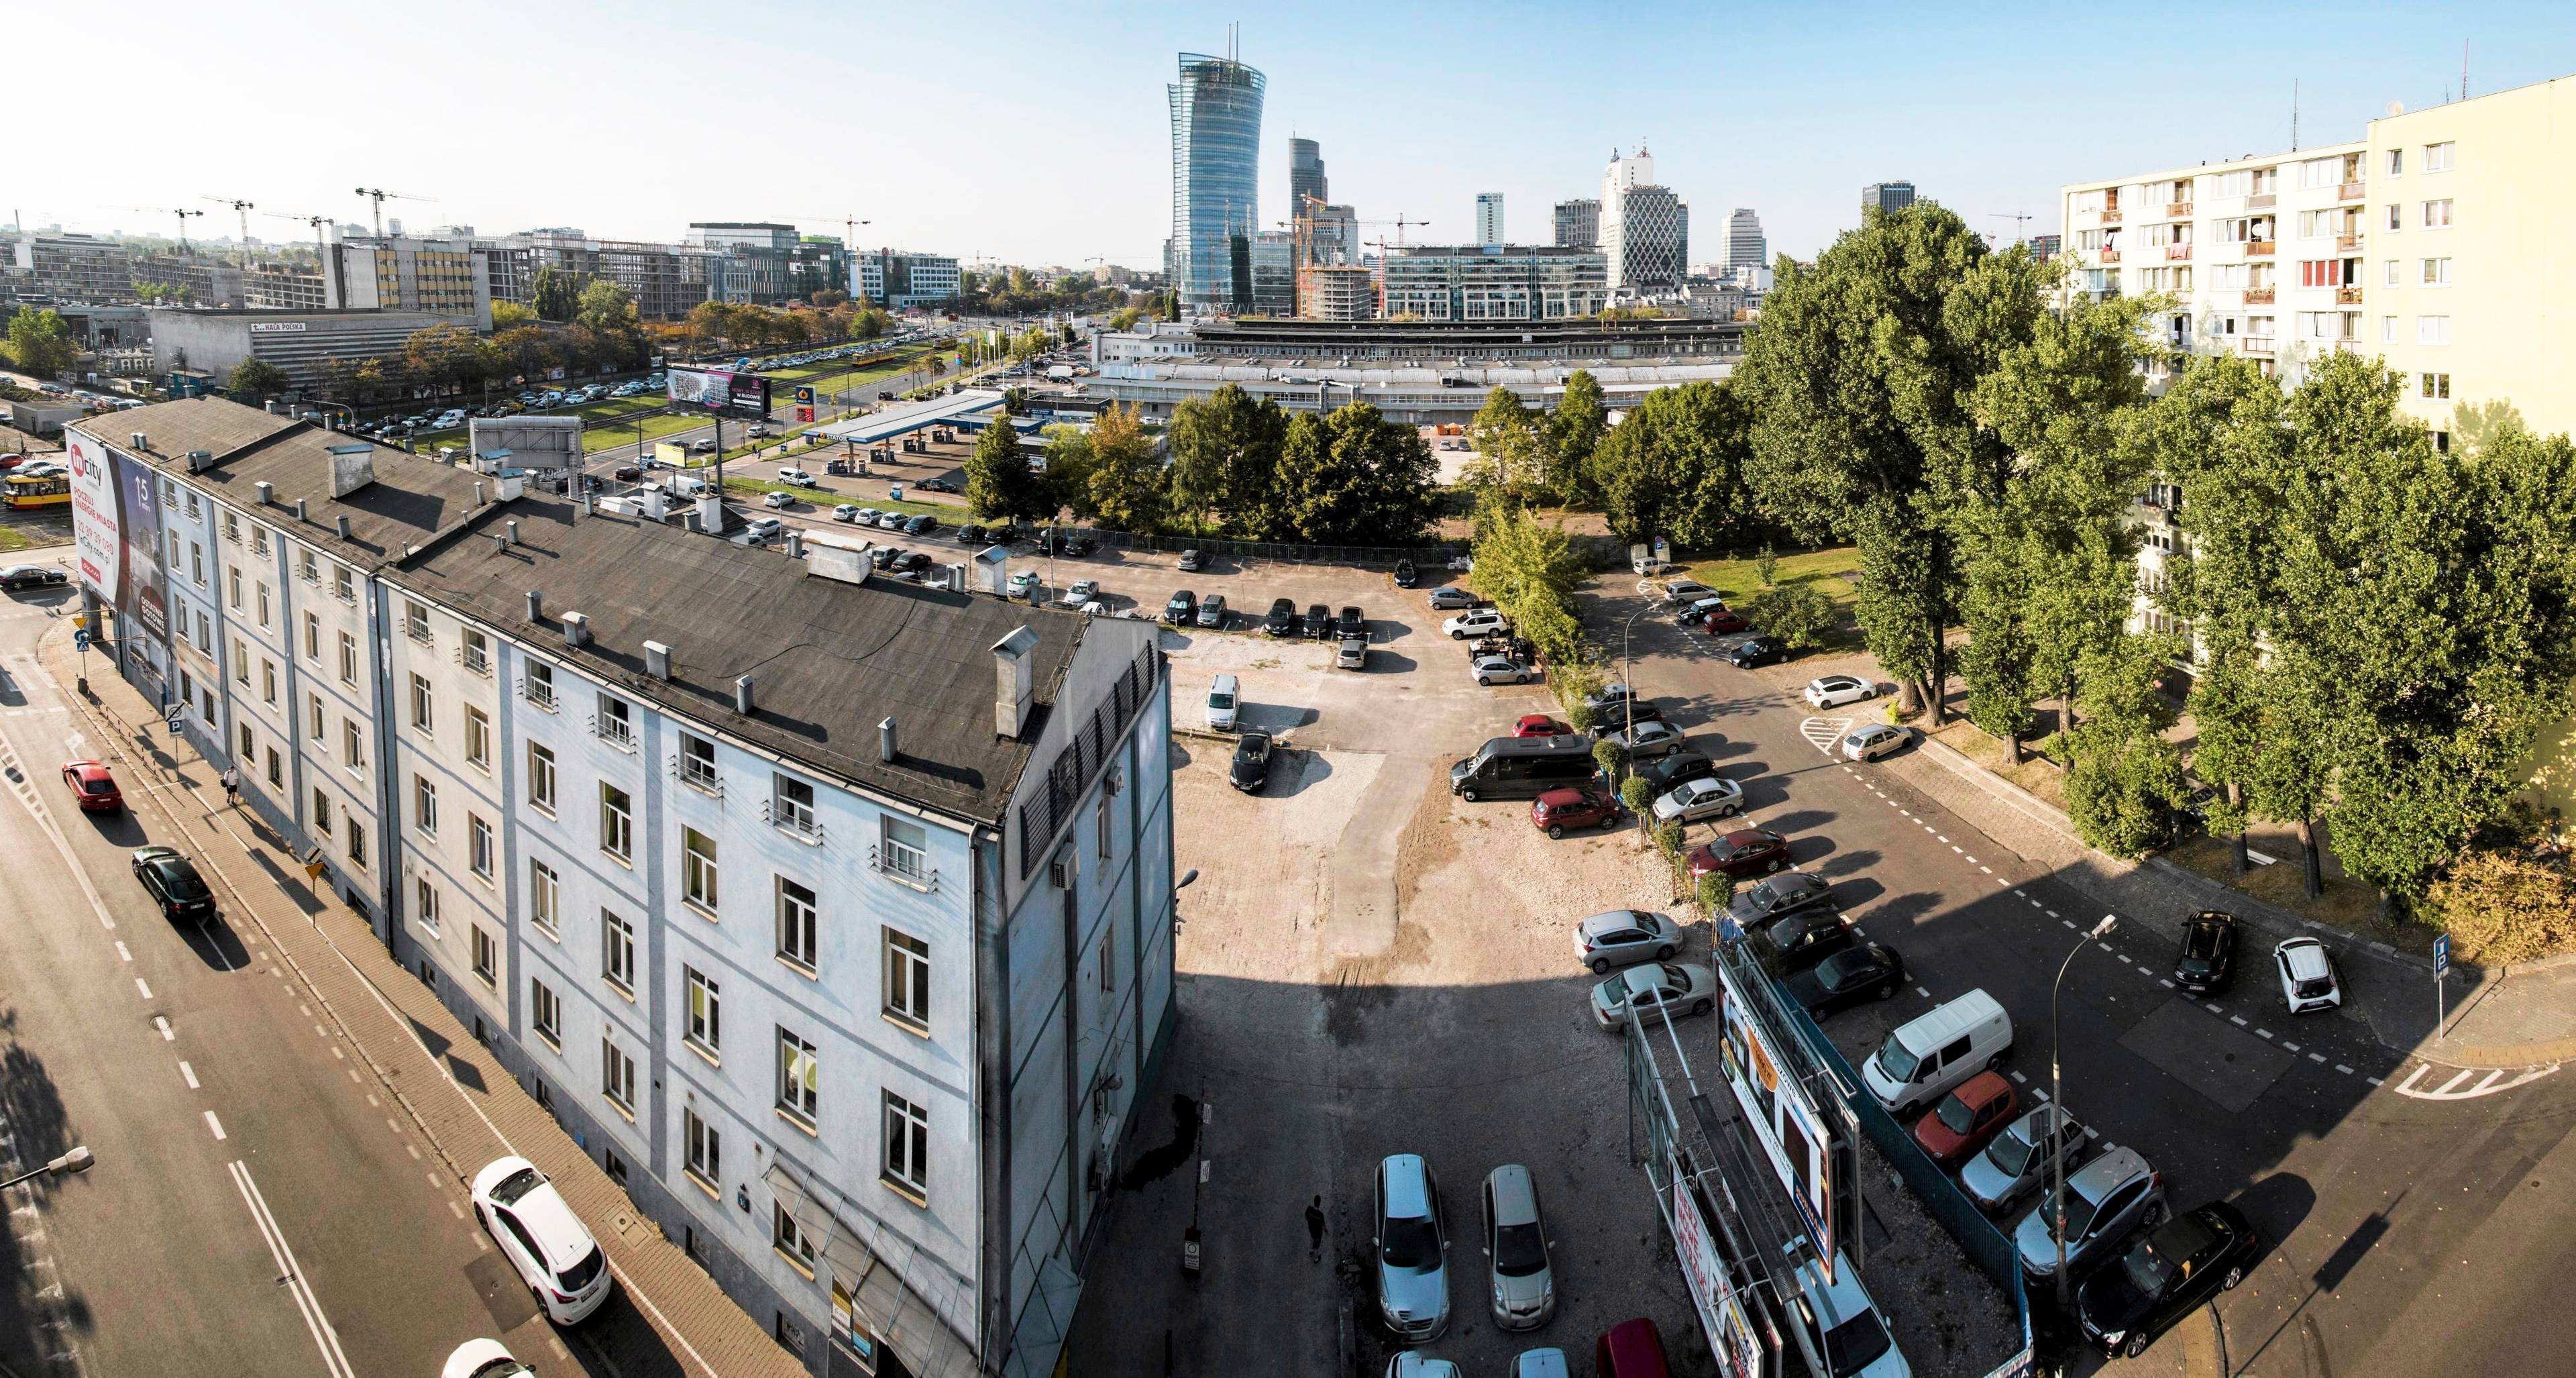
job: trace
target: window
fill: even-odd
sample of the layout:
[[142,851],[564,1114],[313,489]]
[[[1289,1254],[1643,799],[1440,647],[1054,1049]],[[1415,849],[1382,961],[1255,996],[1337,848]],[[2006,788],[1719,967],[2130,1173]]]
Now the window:
[[271,610],[270,587],[262,581],[255,584],[255,602],[257,623],[263,630],[270,626]]
[[355,604],[354,572],[346,567],[335,567],[334,576],[334,593],[342,602]]
[[344,814],[347,837],[346,855],[351,862],[363,868],[367,863],[367,841],[364,823],[354,814]]
[[212,647],[211,624],[205,612],[199,611],[195,614],[197,629],[197,642],[201,651],[211,654]]
[[2452,260],[2448,257],[2421,259],[2421,284],[2427,286],[2449,286],[2451,282],[2451,268]]
[[712,793],[720,793],[720,783],[715,764],[715,746],[712,741],[683,731],[680,735],[680,775],[684,782],[700,790]]
[[611,1039],[602,1038],[603,1067],[602,1093],[611,1103],[631,1117],[633,1110],[634,1080],[634,1064],[631,1056],[618,1049]]
[[1113,856],[1113,801],[1105,790],[1096,804],[1096,820],[1097,852],[1100,859],[1107,862]]
[[330,817],[330,801],[328,795],[318,787],[314,790],[311,823],[313,834],[327,836],[331,830]]
[[299,561],[300,575],[307,582],[318,583],[319,576],[317,562],[313,553],[309,549],[301,552]]
[[815,1046],[782,1028],[777,1031],[779,1054],[778,1108],[810,1125],[816,1116],[819,1090],[819,1065]]
[[720,1157],[720,1135],[693,1110],[683,1107],[686,1171],[703,1185],[714,1191],[721,1176]]
[[551,936],[557,934],[560,899],[560,882],[557,873],[544,863],[531,858],[530,865],[530,913],[532,921]]
[[813,1243],[797,1225],[783,1202],[774,1202],[774,1224],[773,1247],[804,1271],[811,1272],[815,1255]]
[[714,1054],[720,1047],[720,999],[718,985],[696,969],[684,967],[687,1002],[685,1038],[704,1051]]
[[438,933],[438,906],[439,896],[431,881],[426,877],[417,877],[415,884],[416,902],[415,909],[416,921],[424,929],[433,935]]
[[631,799],[627,792],[603,782],[601,786],[601,849],[620,859],[632,861],[632,843]]
[[880,856],[884,870],[891,876],[926,884],[932,875],[927,863],[926,827],[920,823],[888,815],[882,818]]
[[634,741],[630,706],[623,701],[602,692],[598,697],[597,734],[615,745],[631,749]]
[[814,789],[811,784],[773,771],[773,795],[770,820],[777,826],[799,835],[811,837],[818,834],[814,804]]
[[530,703],[550,712],[554,710],[556,700],[551,666],[542,662],[530,660],[523,662],[526,667],[522,685],[524,695]]
[[426,608],[421,603],[407,601],[405,607],[405,633],[412,639],[426,643],[432,639]]
[[528,795],[531,805],[550,815],[554,812],[556,800],[556,779],[555,756],[549,747],[532,741],[528,745]]
[[2446,373],[2425,372],[2421,374],[2421,396],[2426,399],[2447,399],[2451,396],[2450,387],[2450,375]]
[[2383,279],[2386,286],[2394,287],[2401,284],[2400,264],[2398,260],[2385,260]]
[[238,544],[241,538],[238,515],[229,512],[224,515],[223,530],[225,539]]
[[228,570],[229,605],[237,612],[243,608],[242,579],[239,569]]
[[322,702],[317,694],[308,693],[307,716],[308,737],[319,751],[324,740],[324,726]]
[[2445,316],[2428,316],[2417,317],[2417,344],[2422,345],[2446,345],[2450,343],[2449,317]]
[[2452,199],[2429,200],[2422,203],[2422,227],[2427,229],[2446,228],[2452,226]]
[[425,776],[415,775],[414,813],[416,830],[434,838],[437,831],[437,801],[435,784]]
[[278,701],[278,679],[276,664],[263,657],[261,661],[263,701],[274,706]]
[[360,727],[355,720],[343,718],[344,753],[346,766],[354,772],[362,769],[364,763],[360,753],[361,743]]
[[2403,174],[2404,155],[2402,149],[2392,148],[2387,151],[2386,171],[2388,176],[2397,177]]
[[718,907],[719,875],[714,840],[695,830],[684,826],[682,830],[684,898],[691,904],[712,912]]
[[266,555],[269,550],[269,534],[265,528],[254,524],[251,528],[251,549],[255,554]]
[[488,881],[494,874],[496,849],[494,832],[487,821],[469,812],[469,862],[473,873]]
[[885,972],[884,1014],[889,1018],[927,1032],[930,1016],[929,951],[927,942],[889,927],[883,929],[883,964]]
[[884,1094],[884,1154],[882,1174],[884,1182],[923,1202],[928,1197],[927,1166],[928,1111],[889,1091]]
[[460,653],[460,662],[467,671],[478,674],[489,674],[491,668],[489,659],[487,638],[480,631],[468,628],[461,632]]
[[434,731],[434,701],[431,683],[422,675],[414,672],[411,677],[410,703],[412,726],[424,731]]
[[535,1032],[559,1053],[561,1045],[561,1004],[558,994],[541,981],[532,978],[530,982],[532,1017],[532,1025]]
[[343,632],[339,638],[339,676],[343,683],[354,686],[357,682],[358,644],[354,634]]
[[274,745],[267,747],[265,753],[267,779],[272,787],[282,789],[284,776],[282,756]]
[[816,966],[817,905],[815,891],[802,884],[780,876],[776,878],[777,952],[780,957],[810,970]]
[[477,923],[471,926],[473,973],[488,987],[497,987],[497,944],[490,932]]
[[1116,970],[1116,930],[1110,927],[1102,936],[1099,955],[1100,989],[1104,995],[1113,994],[1116,988],[1115,974]]
[[2455,141],[2447,141],[2439,143],[2426,145],[2423,150],[2422,170],[2428,173],[2452,170],[2454,163]]
[[249,661],[246,644],[236,642],[232,645],[236,681],[246,685],[249,681]]
[[305,653],[308,659],[318,661],[320,656],[319,629],[318,616],[308,611],[304,616],[305,644]]
[[2391,315],[2382,317],[2382,343],[2397,343],[2399,339],[2399,317]]
[[469,705],[464,710],[466,759],[471,764],[488,772],[490,768],[491,727],[488,717],[478,708]]
[[602,974],[606,980],[623,992],[632,994],[635,964],[634,932],[630,922],[607,910],[602,910],[603,960]]
[[2386,214],[2385,223],[2386,229],[2392,232],[2402,230],[2402,207],[2397,204],[2390,204],[2385,207]]

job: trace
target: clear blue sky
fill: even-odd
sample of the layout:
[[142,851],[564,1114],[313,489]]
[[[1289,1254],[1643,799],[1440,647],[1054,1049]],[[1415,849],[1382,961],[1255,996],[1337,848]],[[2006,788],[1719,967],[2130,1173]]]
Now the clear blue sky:
[[[2458,83],[2465,39],[2473,92],[2576,74],[2576,5],[2170,4],[2154,10],[1949,6],[1934,20],[1916,6],[1271,5],[1241,13],[1188,5],[646,3],[620,8],[480,0],[435,7],[145,1],[108,8],[38,3],[17,17],[9,47],[20,56],[20,123],[0,190],[29,223],[95,230],[172,228],[171,206],[204,208],[191,233],[230,235],[234,217],[205,194],[365,223],[360,183],[435,199],[386,207],[412,227],[460,221],[487,233],[563,224],[614,237],[677,239],[691,219],[778,219],[837,234],[844,215],[872,220],[861,240],[1030,262],[1156,264],[1169,223],[1168,84],[1179,50],[1222,52],[1229,18],[1242,19],[1241,56],[1268,76],[1261,170],[1264,220],[1286,216],[1286,142],[1292,132],[1321,140],[1334,196],[1370,216],[1430,220],[1413,243],[1468,238],[1477,191],[1505,192],[1512,239],[1546,241],[1553,200],[1595,194],[1609,153],[1645,141],[1694,214],[1693,261],[1715,258],[1730,208],[1757,207],[1776,251],[1810,255],[1856,221],[1862,183],[1907,178],[1982,229],[2010,235],[2016,210],[2046,231],[2063,182],[2286,147],[2293,76],[2301,81],[2304,142],[2347,140],[2392,100],[2436,104]],[[302,228],[253,214],[254,235],[293,238]]]

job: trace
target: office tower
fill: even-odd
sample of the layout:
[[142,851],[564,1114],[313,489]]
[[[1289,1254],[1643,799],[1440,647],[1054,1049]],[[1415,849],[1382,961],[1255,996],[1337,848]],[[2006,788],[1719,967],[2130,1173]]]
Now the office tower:
[[1600,223],[1602,204],[1598,199],[1585,198],[1557,202],[1554,207],[1554,244],[1558,247],[1597,247],[1600,242]]
[[1655,183],[1651,154],[1642,144],[1635,156],[1615,155],[1605,170],[1599,241],[1607,256],[1609,281],[1614,292],[1635,295],[1678,289],[1685,279],[1688,242],[1688,207],[1673,190]]
[[1504,216],[1504,194],[1497,192],[1479,193],[1476,198],[1474,220],[1477,242],[1484,247],[1499,248],[1505,243]]
[[1172,137],[1174,287],[1183,303],[1220,313],[1252,308],[1252,237],[1256,233],[1258,144],[1265,76],[1233,58],[1184,53],[1179,56],[1179,80],[1168,87]]
[[1311,203],[1322,203],[1330,200],[1325,166],[1316,140],[1293,137],[1290,142],[1290,193],[1288,212],[1292,218],[1308,212]]
[[1900,210],[1912,204],[1915,198],[1915,187],[1909,180],[1866,185],[1862,192],[1862,205],[1864,212],[1873,208],[1886,211]]
[[1730,216],[1726,266],[1730,271],[1767,266],[1767,244],[1757,212],[1750,208],[1736,208]]

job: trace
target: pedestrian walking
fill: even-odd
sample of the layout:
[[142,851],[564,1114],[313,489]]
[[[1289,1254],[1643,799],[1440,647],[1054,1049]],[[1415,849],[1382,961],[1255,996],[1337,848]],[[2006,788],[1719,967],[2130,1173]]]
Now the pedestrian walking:
[[220,778],[226,794],[228,807],[238,807],[238,798],[239,776],[237,769],[227,767]]
[[1310,1238],[1310,1262],[1320,1262],[1322,1242],[1328,1218],[1321,1208],[1321,1196],[1314,1197],[1304,1214]]

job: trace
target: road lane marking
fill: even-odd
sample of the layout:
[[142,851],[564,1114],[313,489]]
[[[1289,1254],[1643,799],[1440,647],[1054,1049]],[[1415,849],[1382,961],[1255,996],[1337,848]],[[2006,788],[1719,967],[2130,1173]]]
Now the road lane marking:
[[165,1041],[171,1041],[175,1039],[175,1034],[169,1022],[165,1017],[155,1016],[153,1022]]
[[[1962,848],[1955,844],[1950,844],[1954,853],[1964,854]],[[1946,842],[1947,839],[1942,840]]]
[[2214,1002],[2205,1002],[2204,1007],[2210,1012],[2214,1014],[2224,1014],[2223,1008]]
[[227,1137],[214,1111],[208,1110],[203,1112],[204,1118],[214,1137],[218,1141],[223,1141]]
[[149,1000],[153,998],[152,993],[148,985],[143,979],[138,977],[134,983],[142,998]]
[[2335,1069],[2340,1073],[2348,1075],[2353,1074],[2354,1070],[2351,1066],[2340,1064],[2335,1064]]
[[2013,1080],[2017,1083],[2027,1084],[2027,1077],[2021,1072],[2016,1070],[2010,1073]]
[[121,940],[114,943],[121,961],[132,962],[132,957],[125,943]]
[[1924,998],[1931,998],[1928,989],[1918,985],[1916,988],[1918,995]]
[[2050,909],[2044,909],[2045,914],[2049,917],[2054,918],[2060,917],[2057,911]]
[[[1981,865],[1980,869],[1984,874],[1992,875],[1993,871],[1991,867]],[[1972,863],[1975,858],[1969,858]]]
[[2245,1027],[2248,1021],[2245,1018],[2237,1016],[2229,1016],[2231,1023],[2239,1027]]
[[2169,990],[2176,989],[2175,983],[2167,979],[2160,979],[2159,984],[2164,988]]
[[2285,1050],[2295,1053],[2302,1051],[2301,1045],[2286,1040],[2281,1040],[2281,1045]]
[[2256,1027],[2253,1031],[2256,1035],[2270,1041],[2274,1036],[2268,1029]]
[[1978,859],[1972,856],[1966,856],[1966,861],[1971,864],[1978,864]]
[[335,1059],[340,1059],[345,1060],[345,1056],[339,1046],[335,1044],[330,1050]]
[[1942,835],[1936,834],[1937,840],[1945,844],[1949,844],[1949,839]]
[[461,1220],[466,1218],[466,1212],[453,1199],[449,1199],[446,1203],[453,1214]]
[[2306,1054],[2309,1059],[2321,1065],[2325,1064],[2326,1060],[2322,1055],[2313,1052]]
[[2375,1087],[2384,1086],[2384,1082],[2381,1078],[2373,1077],[2366,1077],[2365,1080],[2371,1085]]
[[200,1083],[189,1062],[181,1059],[178,1066],[188,1087],[193,1090],[200,1089]]
[[236,1161],[227,1165],[279,1270],[278,1282],[287,1287],[332,1378],[355,1378],[355,1372],[341,1348],[340,1343],[304,1277],[280,1228],[244,1162]]

